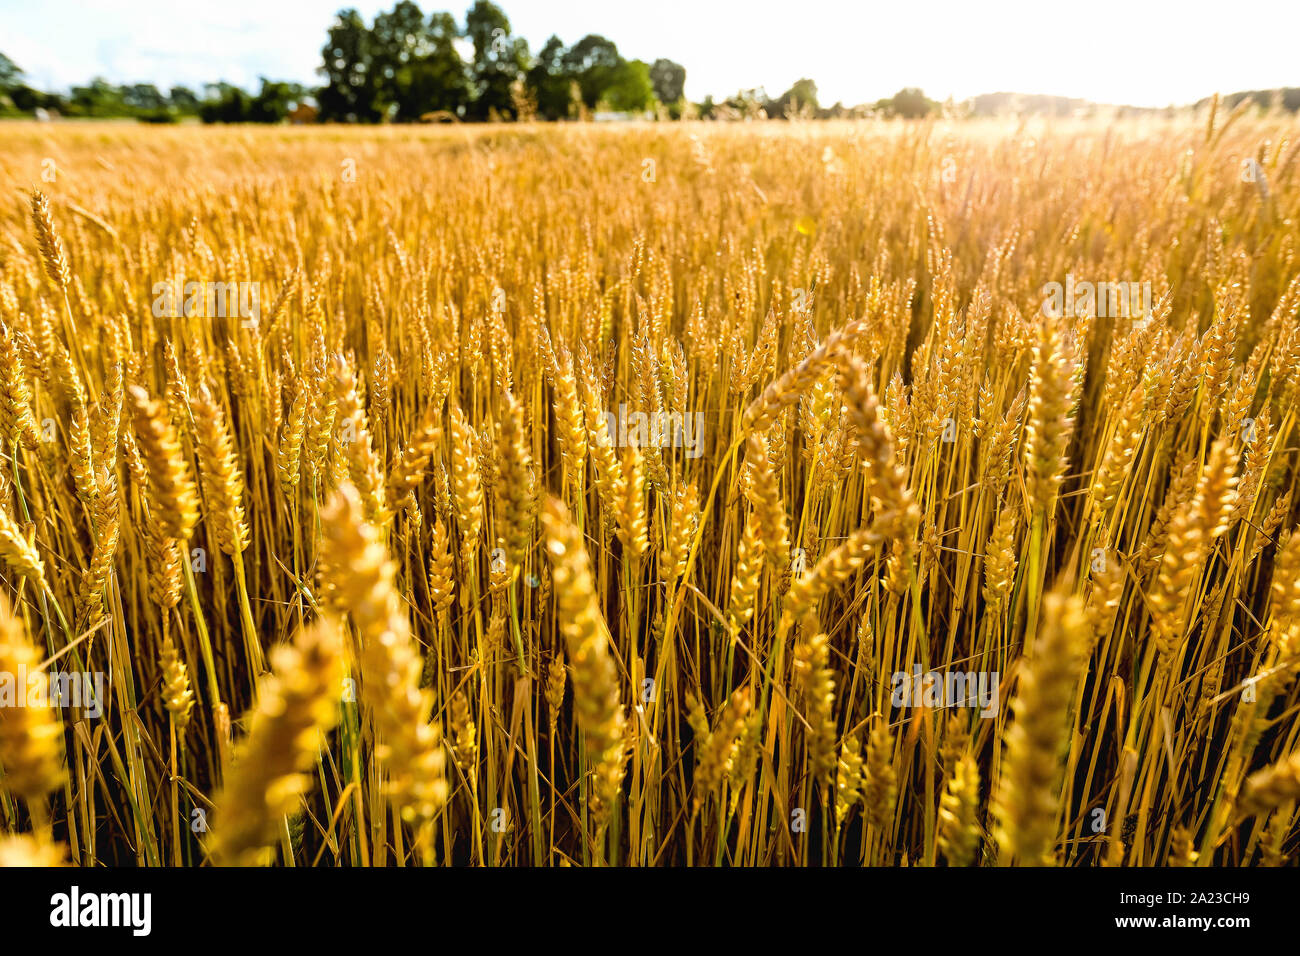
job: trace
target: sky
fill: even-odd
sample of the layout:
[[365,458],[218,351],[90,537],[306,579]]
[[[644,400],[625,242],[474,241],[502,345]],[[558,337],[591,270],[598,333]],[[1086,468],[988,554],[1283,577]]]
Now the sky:
[[[1218,92],[1300,85],[1300,0],[1258,0],[1230,5],[1211,0],[1088,0],[1074,4],[1052,0],[780,0],[499,0],[513,27],[536,53],[553,32],[569,45],[591,32],[612,39],[626,58],[670,58],[687,68],[686,94],[693,101],[762,85],[774,97],[803,76],[815,80],[822,104],[871,102],[907,86],[920,86],[932,99],[963,98],[986,92],[1042,93],[1141,106],[1184,104]],[[256,89],[258,76],[314,84],[327,27],[347,0],[0,0],[0,50],[26,71],[30,85],[60,91],[100,74],[115,83],[151,82],[162,88],[223,80]],[[397,1],[354,0],[367,21]],[[470,0],[451,8],[461,25]],[[425,0],[420,7],[427,13],[443,7]]]

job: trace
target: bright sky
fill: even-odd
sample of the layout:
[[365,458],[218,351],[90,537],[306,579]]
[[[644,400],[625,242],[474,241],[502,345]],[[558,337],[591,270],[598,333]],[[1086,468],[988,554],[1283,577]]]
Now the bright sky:
[[[1001,91],[1063,95],[1103,102],[1157,106],[1191,102],[1215,92],[1300,86],[1300,0],[1260,0],[1226,5],[1214,0],[965,0],[500,0],[514,28],[536,52],[553,32],[569,45],[588,32],[606,35],[630,59],[668,57],[686,66],[688,97],[726,96],[743,87],[764,86],[774,97],[803,75],[815,79],[822,104],[870,102],[906,86],[919,86],[935,99]],[[0,0],[0,49],[26,71],[33,86],[61,90],[100,74],[114,82],[153,82],[161,88],[223,80],[254,88],[259,75],[314,84],[327,27],[346,0]],[[354,0],[367,21],[397,1]],[[461,0],[452,10],[460,24],[471,0]],[[423,2],[425,13],[441,6]]]

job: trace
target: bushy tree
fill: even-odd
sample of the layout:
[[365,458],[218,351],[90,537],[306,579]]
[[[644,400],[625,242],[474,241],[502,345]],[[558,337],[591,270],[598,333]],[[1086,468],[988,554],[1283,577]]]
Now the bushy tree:
[[655,98],[648,65],[641,60],[621,61],[613,72],[608,84],[603,92],[602,99],[612,110],[630,112],[641,112],[652,106]]
[[0,91],[5,93],[22,84],[23,71],[12,61],[4,53],[0,52]]
[[162,109],[168,105],[166,98],[157,88],[154,84],[134,84],[120,88],[121,99],[125,106],[132,112],[148,112]]
[[615,79],[622,61],[615,44],[602,36],[589,34],[577,42],[564,54],[563,61],[565,69],[579,85],[583,102],[590,109],[594,109],[607,89]]
[[175,86],[170,89],[168,97],[171,106],[179,113],[185,115],[197,115],[200,101],[197,95],[186,86]]
[[816,84],[812,79],[802,78],[797,81],[777,99],[766,104],[764,109],[771,118],[781,118],[794,114],[815,115],[819,109]]
[[124,116],[129,114],[119,89],[102,77],[95,77],[88,85],[71,87],[69,101],[69,110],[72,115],[87,116]]
[[428,54],[431,47],[423,15],[418,6],[410,0],[400,0],[390,12],[382,12],[376,15],[370,30],[371,67],[377,92],[377,105],[381,113],[390,118],[409,119],[419,115],[419,106],[410,102],[414,68]]
[[684,67],[668,59],[659,58],[650,67],[649,74],[655,97],[663,104],[676,104],[681,100],[684,94],[686,71]]
[[30,113],[40,108],[62,111],[67,110],[67,103],[62,96],[37,90],[23,82],[24,71],[5,55],[0,52],[0,114]]
[[574,79],[565,66],[565,48],[558,36],[552,35],[543,47],[525,77],[526,84],[535,102],[538,114],[545,119],[556,120],[568,117],[570,108],[570,87]]
[[204,123],[236,123],[249,121],[251,109],[251,98],[246,92],[237,86],[222,82],[207,85],[205,97],[199,108],[199,115]]
[[323,65],[317,70],[325,76],[325,83],[318,93],[321,119],[329,121],[373,122],[380,119],[379,86],[375,75],[372,36],[360,14],[354,8],[339,11],[328,32],[327,41],[322,49]]
[[514,115],[512,85],[523,76],[528,60],[528,48],[525,40],[511,36],[510,23],[503,10],[489,0],[478,0],[466,15],[466,35],[474,45],[472,76],[473,98],[471,112],[475,119],[486,119],[493,115],[509,117]]
[[929,100],[920,88],[904,88],[899,91],[891,98],[881,101],[877,104],[878,108],[890,115],[906,118],[920,118],[925,116],[939,105]]
[[305,92],[300,84],[272,81],[262,77],[260,92],[250,100],[247,119],[251,122],[264,123],[276,123],[283,122],[289,114],[304,98]]
[[403,114],[416,118],[430,112],[441,111],[458,116],[462,116],[470,103],[470,80],[467,68],[455,46],[455,42],[460,36],[454,17],[448,13],[435,13],[430,15],[427,28],[429,52],[413,66],[406,107]]

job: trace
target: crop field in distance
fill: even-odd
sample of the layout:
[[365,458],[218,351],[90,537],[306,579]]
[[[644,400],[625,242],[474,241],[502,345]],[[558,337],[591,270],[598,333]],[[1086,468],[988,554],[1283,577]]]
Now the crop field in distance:
[[1300,503],[1296,496],[1300,385],[1300,143],[1294,117],[1217,109],[1132,120],[590,124],[348,129],[146,128],[111,123],[0,125],[0,863],[106,866],[1275,866],[1295,862],[1300,791]]

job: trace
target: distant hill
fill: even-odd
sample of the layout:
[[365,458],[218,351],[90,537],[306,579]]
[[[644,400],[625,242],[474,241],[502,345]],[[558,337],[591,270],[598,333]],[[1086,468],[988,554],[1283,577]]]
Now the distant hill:
[[[1062,117],[1090,114],[1097,111],[1113,112],[1119,115],[1131,115],[1160,112],[1160,108],[1139,107],[1130,105],[1102,104],[1083,99],[1037,94],[998,92],[975,96],[968,101],[972,116],[999,116],[1015,114]],[[1300,110],[1300,88],[1283,88],[1272,90],[1241,91],[1221,96],[1221,102],[1228,110],[1233,108],[1247,99],[1262,108],[1268,108],[1276,104],[1289,112]],[[1213,97],[1206,97],[1193,104],[1197,109],[1208,106]]]
[[[1283,88],[1279,89],[1236,92],[1221,97],[1221,102],[1230,109],[1235,107],[1244,100],[1250,100],[1260,107],[1267,108],[1277,103],[1288,112],[1300,111],[1300,88]],[[1211,96],[1196,102],[1197,107],[1207,106],[1211,101]]]
[[1006,92],[977,95],[970,101],[972,116],[995,116],[1013,114],[1023,114],[1062,117],[1088,114],[1098,110],[1115,111],[1125,114],[1134,114],[1154,111],[1154,109],[1124,105],[1100,104],[1084,99],[1038,94],[1025,94]]

